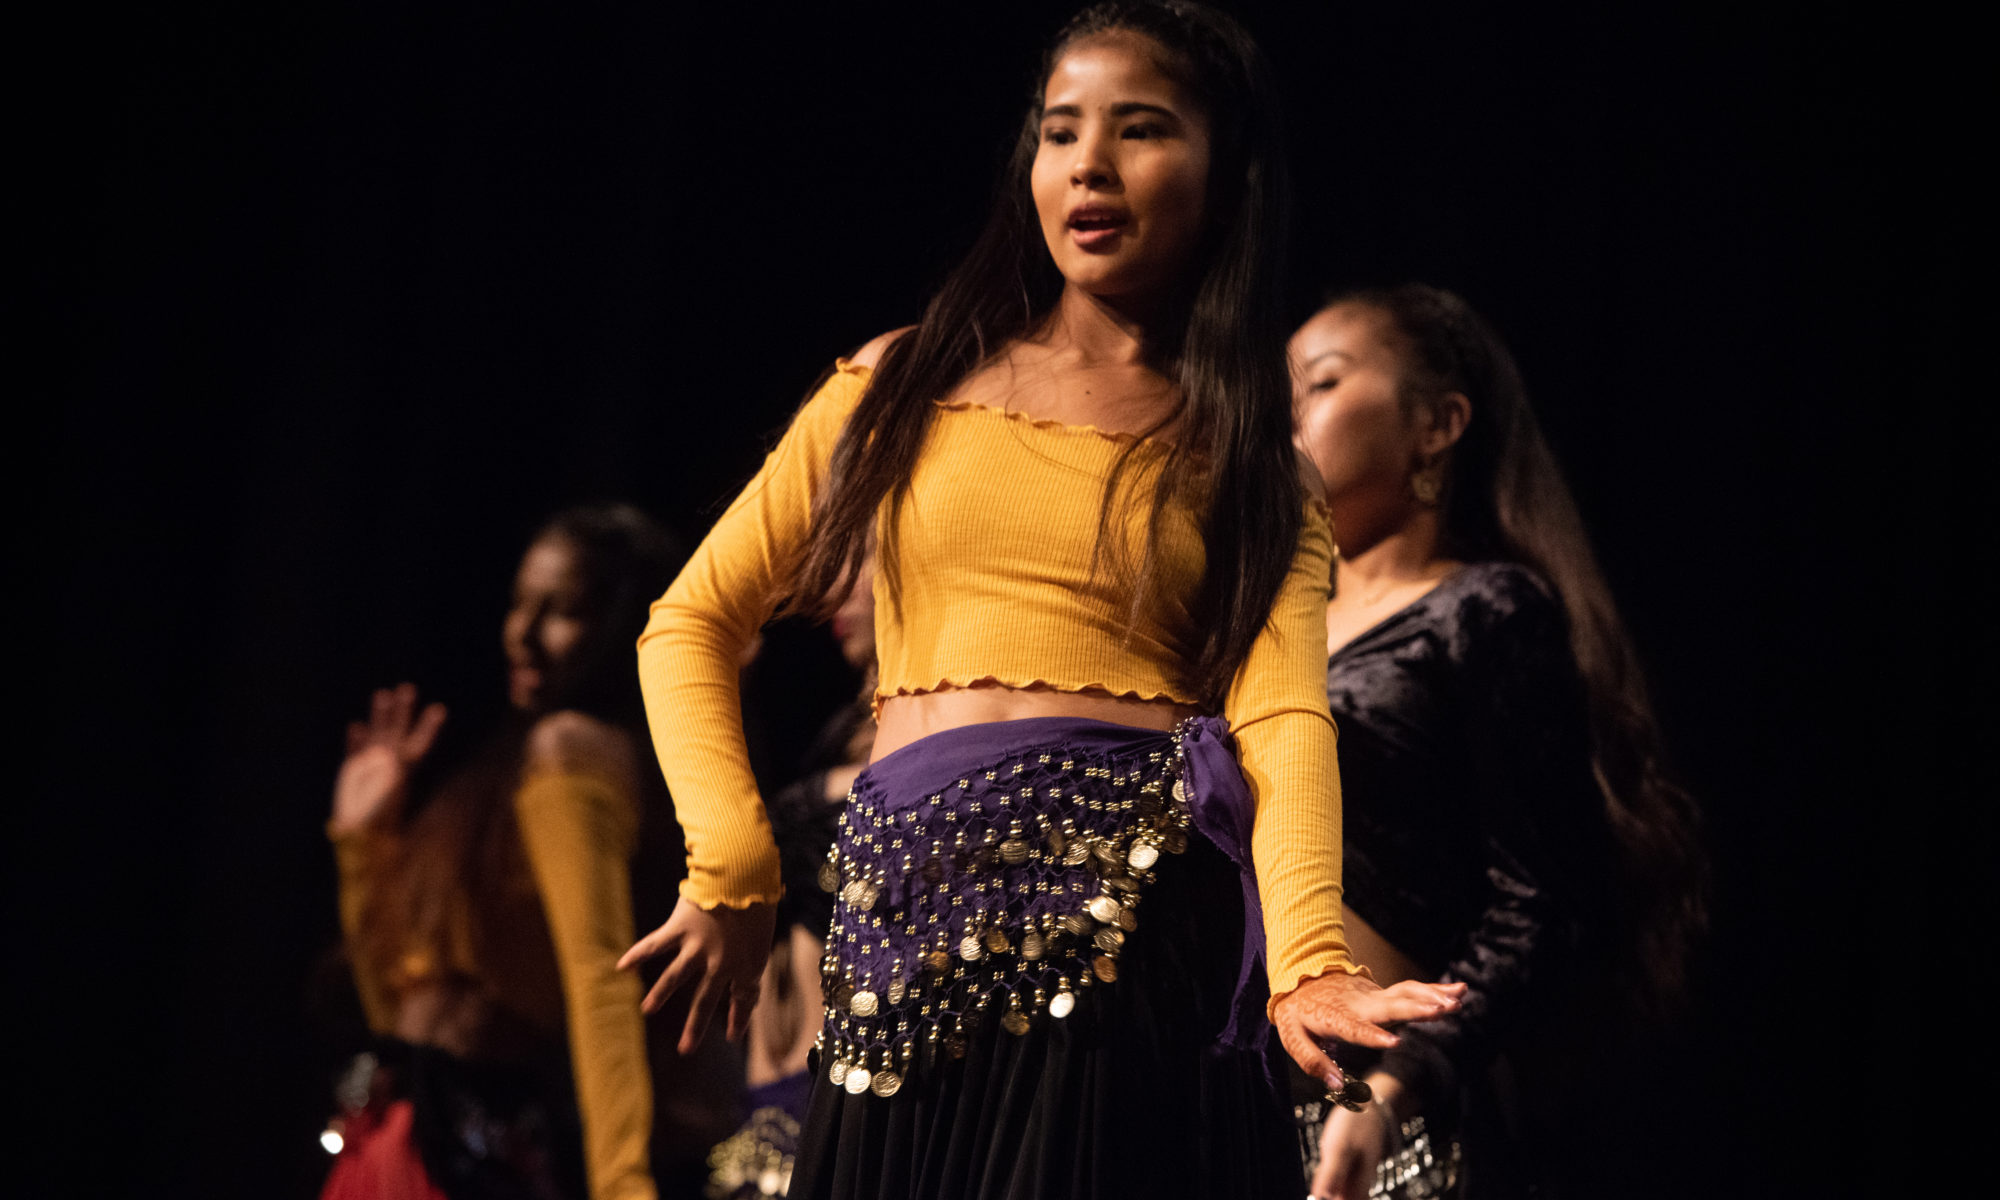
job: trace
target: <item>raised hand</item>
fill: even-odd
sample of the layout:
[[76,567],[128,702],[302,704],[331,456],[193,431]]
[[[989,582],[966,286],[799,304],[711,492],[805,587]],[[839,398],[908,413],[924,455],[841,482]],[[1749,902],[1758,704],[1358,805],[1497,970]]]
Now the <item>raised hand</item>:
[[693,984],[692,1001],[679,1043],[681,1054],[691,1054],[700,1045],[717,1007],[728,1000],[727,1037],[738,1042],[748,1029],[750,1015],[760,996],[763,970],[771,950],[776,912],[771,905],[754,903],[740,910],[721,905],[707,911],[684,897],[664,924],[631,947],[617,963],[620,970],[631,970],[645,960],[669,955],[668,965],[641,1004],[647,1014],[657,1013],[684,985]]
[[1308,1075],[1335,1091],[1342,1087],[1345,1078],[1323,1047],[1334,1040],[1383,1050],[1396,1045],[1399,1039],[1383,1025],[1439,1017],[1456,1011],[1467,986],[1463,983],[1433,984],[1408,979],[1385,989],[1365,977],[1334,971],[1305,981],[1277,1002],[1272,1017],[1284,1049]]
[[379,689],[373,693],[369,720],[350,723],[347,730],[347,753],[336,780],[330,830],[336,835],[358,831],[401,809],[407,793],[411,771],[429,752],[446,717],[444,705],[434,702],[417,711],[415,685],[405,682],[392,689]]

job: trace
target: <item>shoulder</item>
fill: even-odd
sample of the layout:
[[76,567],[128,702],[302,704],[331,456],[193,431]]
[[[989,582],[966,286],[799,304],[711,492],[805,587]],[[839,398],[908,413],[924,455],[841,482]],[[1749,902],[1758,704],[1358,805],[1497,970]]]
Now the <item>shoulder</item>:
[[882,334],[867,342],[845,361],[851,367],[857,367],[874,370],[889,347],[905,334],[913,330],[916,326],[906,326]]
[[1524,659],[1546,659],[1552,664],[1569,660],[1568,619],[1562,600],[1543,576],[1523,564],[1496,561],[1468,563],[1448,582],[1448,610],[1469,658],[1518,664]]
[[628,791],[635,790],[638,778],[637,754],[631,736],[619,726],[579,711],[569,710],[545,714],[530,728],[524,744],[523,777],[547,774],[586,775],[599,778]]
[[832,439],[837,438],[867,390],[875,369],[890,346],[913,326],[882,334],[861,346],[853,355],[836,360],[793,419],[791,429],[825,453],[831,453]]
[[1475,603],[1502,615],[1518,612],[1541,613],[1561,613],[1561,601],[1545,578],[1528,566],[1510,561],[1485,561],[1465,564],[1453,577],[1453,589],[1468,602]]

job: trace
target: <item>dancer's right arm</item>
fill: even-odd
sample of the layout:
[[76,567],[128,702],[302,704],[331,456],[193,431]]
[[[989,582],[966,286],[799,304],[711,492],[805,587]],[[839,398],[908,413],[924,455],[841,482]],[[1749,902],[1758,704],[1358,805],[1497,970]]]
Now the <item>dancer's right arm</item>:
[[639,643],[639,667],[652,739],[688,845],[688,874],[680,895],[705,910],[774,903],[781,893],[777,848],[750,767],[742,726],[738,675],[740,657],[781,599],[808,543],[814,501],[823,488],[833,448],[869,377],[865,369],[843,363],[806,404],[759,471],[717,522],[666,594],[655,603]]
[[778,850],[750,768],[742,725],[738,672],[740,658],[787,589],[807,546],[815,500],[825,485],[833,449],[870,376],[865,366],[843,362],[802,409],[760,470],[718,521],[664,597],[655,603],[638,647],[641,682],[654,744],[688,847],[688,870],[675,911],[663,926],[639,940],[618,962],[622,970],[659,956],[668,964],[643,1003],[654,1013],[682,986],[692,986],[692,998],[680,1045],[683,1054],[697,1047],[715,1010],[727,1001],[729,1034],[740,1037],[756,1002],[781,886]]

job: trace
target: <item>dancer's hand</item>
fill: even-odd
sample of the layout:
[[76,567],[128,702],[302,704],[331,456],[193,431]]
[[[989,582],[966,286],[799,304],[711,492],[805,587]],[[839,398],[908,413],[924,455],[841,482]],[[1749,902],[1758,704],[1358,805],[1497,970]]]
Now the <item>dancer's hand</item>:
[[1320,1158],[1311,1182],[1310,1193],[1316,1200],[1364,1200],[1375,1180],[1377,1168],[1392,1148],[1391,1123],[1399,1120],[1396,1105],[1401,1095],[1401,1081],[1378,1072],[1367,1079],[1375,1096],[1359,1113],[1334,1105],[1326,1120],[1320,1140]]
[[734,1042],[742,1039],[760,995],[763,969],[771,949],[776,913],[769,904],[752,904],[740,910],[721,905],[707,911],[683,896],[665,924],[633,945],[617,962],[620,970],[631,970],[644,960],[670,955],[670,962],[641,1004],[647,1014],[657,1013],[678,990],[691,982],[694,987],[689,1014],[679,1041],[679,1052],[690,1055],[700,1045],[718,1005],[728,999],[727,1036]]
[[1345,1080],[1323,1047],[1334,1040],[1381,1049],[1395,1046],[1399,1040],[1383,1025],[1439,1017],[1456,1011],[1465,992],[1464,983],[1430,984],[1408,979],[1385,989],[1365,977],[1332,971],[1303,982],[1276,1003],[1272,1019],[1285,1050],[1308,1076],[1325,1084],[1331,1090],[1339,1090]]
[[392,689],[378,689],[373,695],[369,720],[350,723],[347,732],[347,753],[336,780],[330,830],[336,835],[354,832],[401,808],[413,769],[430,751],[447,714],[444,705],[434,702],[416,712],[416,686],[406,682]]

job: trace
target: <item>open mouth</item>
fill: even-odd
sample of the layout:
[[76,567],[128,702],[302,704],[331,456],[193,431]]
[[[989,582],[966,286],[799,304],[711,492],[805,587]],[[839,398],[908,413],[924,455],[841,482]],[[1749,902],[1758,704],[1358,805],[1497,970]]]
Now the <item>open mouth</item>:
[[1103,247],[1116,240],[1129,223],[1129,215],[1115,209],[1091,206],[1085,206],[1074,211],[1069,215],[1067,223],[1075,243],[1085,249]]

